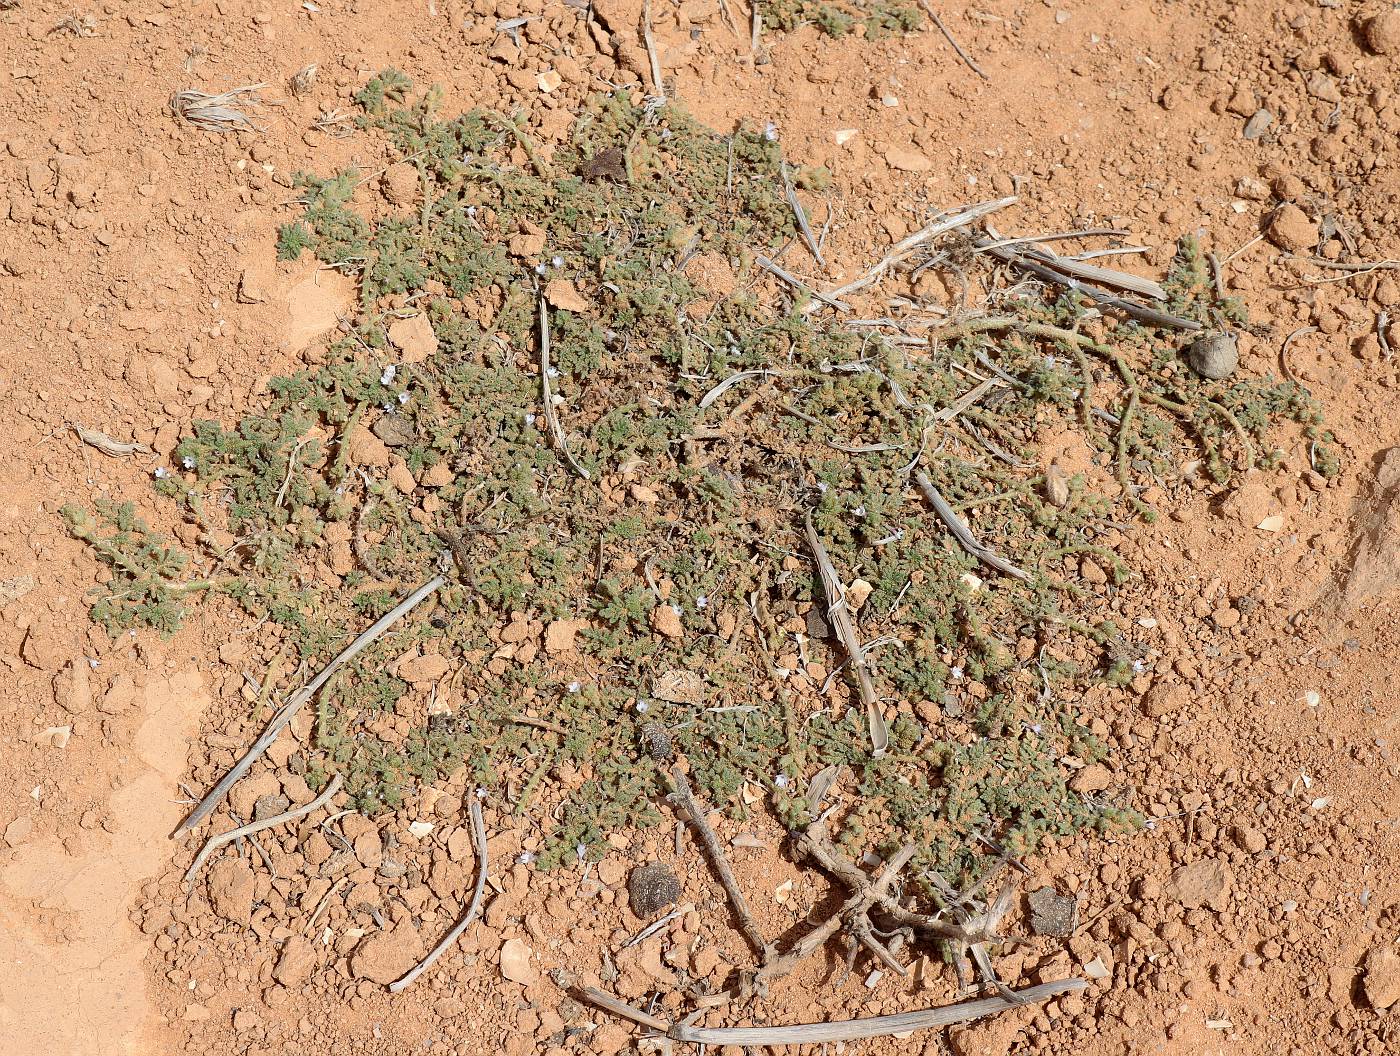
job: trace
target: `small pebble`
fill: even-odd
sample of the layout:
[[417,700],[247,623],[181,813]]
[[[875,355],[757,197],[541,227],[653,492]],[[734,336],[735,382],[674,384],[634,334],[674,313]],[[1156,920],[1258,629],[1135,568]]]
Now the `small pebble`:
[[1193,340],[1187,351],[1188,360],[1193,370],[1201,376],[1215,381],[1230,377],[1238,367],[1238,351],[1235,339],[1228,334],[1210,333]]

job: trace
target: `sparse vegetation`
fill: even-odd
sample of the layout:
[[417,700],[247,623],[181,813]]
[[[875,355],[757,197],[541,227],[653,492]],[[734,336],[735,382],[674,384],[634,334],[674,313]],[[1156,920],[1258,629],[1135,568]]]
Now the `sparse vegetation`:
[[[1132,574],[1114,552],[1112,519],[1152,510],[1145,494],[1199,456],[1210,479],[1225,480],[1287,418],[1316,433],[1319,469],[1329,459],[1317,409],[1296,386],[1203,382],[1186,372],[1171,334],[1106,318],[1069,294],[992,282],[996,309],[1014,325],[920,329],[928,319],[855,328],[785,289],[765,296],[751,262],[798,235],[783,190],[781,147],[769,129],[716,135],[673,105],[642,105],[624,92],[595,98],[547,163],[522,130],[490,111],[443,119],[435,91],[415,99],[404,75],[387,70],[358,94],[364,130],[384,137],[417,173],[423,199],[371,220],[352,207],[361,173],[297,177],[305,213],[280,232],[279,257],[309,253],[359,279],[360,307],[316,369],[274,381],[264,408],[233,426],[198,422],[159,489],[207,531],[227,533],[226,580],[181,581],[186,563],[119,510],[106,537],[78,510],[68,521],[115,574],[93,615],[110,626],[174,626],[185,594],[216,586],[276,626],[299,662],[322,664],[347,634],[441,566],[456,576],[435,602],[360,655],[318,702],[312,787],[339,771],[362,810],[396,806],[412,786],[466,766],[480,783],[509,786],[521,810],[546,797],[560,809],[542,866],[587,856],[611,827],[650,821],[665,766],[645,746],[660,723],[710,801],[743,812],[761,791],[795,825],[805,820],[804,780],[832,761],[852,768],[862,793],[838,833],[853,850],[914,840],[922,849],[912,872],[976,873],[975,832],[1023,853],[1047,835],[1132,823],[1132,803],[1085,799],[1068,790],[1061,759],[1102,755],[1073,703],[1089,685],[1132,678],[1134,643],[1102,613],[1097,591]],[[852,707],[801,526],[806,511],[848,586],[891,726],[888,753],[873,758],[862,712]],[[1081,474],[1052,502],[1035,448],[1045,430],[1076,427],[1118,486],[1097,494]],[[992,547],[1029,572],[1027,581],[998,577],[953,541],[910,482],[916,465]],[[1214,302],[1195,244],[1186,241],[1168,283],[1172,311],[1217,325],[1243,319],[1238,304]],[[432,691],[451,703],[451,715],[427,716],[425,695],[396,674],[397,660],[416,647],[444,655],[465,671]],[[569,457],[546,429],[536,345],[543,310],[552,336],[551,383]],[[575,650],[549,656],[505,629],[531,622],[576,621]],[[389,338],[394,324],[419,314],[431,325],[437,351],[409,361]],[[980,267],[956,235],[920,262]],[[1010,378],[952,416],[938,416],[983,379]],[[685,695],[661,689],[676,672],[691,678]],[[821,186],[821,170],[795,169],[798,183]],[[1087,560],[1103,574],[1098,584],[1080,575]]]

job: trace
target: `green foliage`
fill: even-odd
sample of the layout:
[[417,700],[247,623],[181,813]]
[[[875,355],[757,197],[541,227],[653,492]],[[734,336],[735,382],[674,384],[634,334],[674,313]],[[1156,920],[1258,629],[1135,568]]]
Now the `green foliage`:
[[61,513],[72,536],[88,544],[112,574],[109,582],[95,592],[96,598],[90,610],[91,618],[113,634],[122,629],[145,626],[167,634],[177,630],[184,615],[184,597],[218,585],[211,580],[182,580],[189,561],[188,556],[152,530],[136,515],[134,505],[98,501],[96,515],[71,504],[63,507]]
[[[405,210],[356,211],[357,175],[299,176],[304,215],[279,233],[278,255],[314,254],[360,279],[361,303],[313,369],[273,380],[259,407],[236,424],[197,422],[175,451],[176,473],[160,490],[233,536],[226,591],[251,613],[280,625],[298,660],[314,668],[418,582],[449,566],[454,582],[365,654],[319,700],[309,782],[341,772],[360,810],[395,808],[415,784],[458,772],[556,818],[539,863],[558,868],[591,856],[610,828],[653,821],[664,768],[646,746],[644,723],[663,727],[707,800],[742,813],[758,792],[793,826],[806,822],[805,780],[828,763],[850,767],[859,796],[832,824],[854,853],[914,840],[921,869],[972,877],[982,865],[973,832],[1025,853],[1047,836],[1132,824],[1131,802],[1088,801],[1068,790],[1062,759],[1102,752],[1069,703],[1103,681],[1118,686],[1133,678],[1131,642],[1103,618],[1099,593],[1133,574],[1112,550],[1112,521],[1149,512],[1139,494],[1193,457],[1223,481],[1285,420],[1309,437],[1320,472],[1334,456],[1314,401],[1294,385],[1196,379],[1172,334],[1100,317],[1072,293],[1010,297],[1011,326],[910,347],[796,303],[774,309],[747,282],[752,260],[798,237],[783,181],[820,188],[828,174],[788,164],[776,136],[746,126],[722,137],[671,105],[642,104],[623,91],[593,98],[546,163],[522,126],[490,110],[444,119],[435,90],[412,99],[407,77],[387,70],[359,93],[363,126],[416,168],[423,197]],[[177,619],[182,561],[125,515],[110,537],[72,521],[112,570],[116,592],[95,615],[115,626]],[[803,525],[806,512],[844,583],[866,594],[853,616],[891,720],[891,750],[873,759],[848,668],[830,675],[842,662]],[[407,720],[422,699],[389,671],[395,658],[421,646],[463,667],[472,700],[453,715]],[[1124,495],[1098,495],[1078,476],[1060,505],[1047,500],[1036,445],[1048,431],[1075,428]],[[1240,321],[1240,306],[1217,300],[1200,247],[1186,239],[1166,284],[1172,311],[1217,327]],[[768,2],[776,27],[812,18],[830,32],[907,30],[917,22],[913,7]],[[916,466],[986,544],[1027,571],[1025,580],[996,575],[959,545],[912,484]],[[576,620],[575,655],[558,658],[506,628]],[[405,362],[387,332],[418,312],[437,338],[436,352]],[[991,368],[1011,382],[944,421],[929,411],[954,406]],[[539,336],[546,324],[560,441],[543,413]],[[675,673],[695,675],[684,695],[657,688]],[[1105,573],[1095,585],[1079,576],[1086,558]]]

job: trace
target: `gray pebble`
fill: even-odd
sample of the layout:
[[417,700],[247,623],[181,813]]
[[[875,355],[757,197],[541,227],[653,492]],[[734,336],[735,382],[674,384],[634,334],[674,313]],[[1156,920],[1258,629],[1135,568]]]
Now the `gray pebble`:
[[1253,141],[1262,137],[1273,121],[1273,114],[1268,109],[1258,109],[1249,119],[1244,126],[1243,135],[1246,140]]
[[1191,368],[1200,376],[1214,380],[1226,379],[1233,374],[1238,365],[1238,351],[1236,342],[1233,336],[1221,333],[1208,333],[1194,340],[1186,351]]

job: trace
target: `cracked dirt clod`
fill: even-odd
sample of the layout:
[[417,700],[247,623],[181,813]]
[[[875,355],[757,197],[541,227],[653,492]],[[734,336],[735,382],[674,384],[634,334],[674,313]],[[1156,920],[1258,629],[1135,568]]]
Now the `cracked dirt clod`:
[[634,868],[630,876],[628,884],[630,904],[635,915],[642,919],[647,919],[678,901],[681,894],[680,883],[670,867],[662,863],[651,863]]
[[1073,933],[1077,925],[1078,909],[1077,899],[1073,896],[1062,895],[1050,886],[1031,891],[1027,896],[1030,912],[1031,929],[1037,935],[1066,938]]

